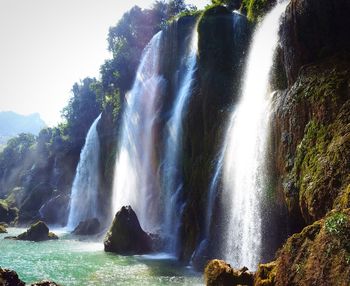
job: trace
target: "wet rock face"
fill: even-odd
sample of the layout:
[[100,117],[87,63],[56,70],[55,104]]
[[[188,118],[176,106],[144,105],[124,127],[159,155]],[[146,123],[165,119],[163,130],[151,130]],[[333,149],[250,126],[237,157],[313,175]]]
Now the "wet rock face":
[[304,67],[300,72],[297,80],[287,93],[281,94],[277,101],[273,128],[276,159],[277,178],[280,192],[285,198],[290,213],[294,216],[293,221],[299,221],[308,224],[322,218],[327,212],[336,207],[343,208],[349,207],[350,179],[350,133],[350,57],[346,54],[329,58],[317,64]]
[[286,285],[318,285],[322,286],[331,285],[349,285],[350,281],[350,209],[346,209],[342,211],[332,211],[323,219],[307,227],[300,233],[294,235],[288,239],[286,243],[277,255],[275,274],[275,285],[279,286]]
[[36,223],[31,225],[29,229],[25,232],[21,234],[16,237],[9,237],[12,239],[19,240],[34,241],[38,242],[40,241],[51,240],[55,240],[59,238],[54,234],[55,233],[50,232],[48,227],[44,222],[40,221]]
[[104,243],[104,247],[106,252],[112,252],[123,255],[128,255],[143,254],[148,253],[152,251],[152,239],[147,233],[143,231],[137,218],[136,214],[130,206],[123,206],[120,211],[116,214],[111,227],[106,236]]
[[49,224],[59,224],[63,226],[66,225],[68,212],[70,197],[69,195],[58,195],[49,200],[40,208],[39,212],[42,220]]
[[76,235],[91,235],[98,234],[101,229],[99,220],[97,218],[93,218],[83,221],[81,221],[77,227],[76,227],[72,233]]
[[254,273],[249,272],[247,268],[243,268],[240,270],[233,269],[230,265],[221,260],[215,259],[210,261],[207,265],[205,269],[205,282],[207,286],[225,286],[244,285],[253,286],[254,282]]
[[350,26],[350,2],[347,0],[292,0],[290,4],[288,5],[281,29],[281,38],[283,45],[284,62],[286,67],[288,81],[291,86],[294,83],[302,66],[312,63],[325,58],[338,52],[350,50],[350,39],[348,30]]
[[7,204],[0,202],[0,221],[2,222],[9,223],[7,224],[14,222],[16,219],[18,215],[18,209],[14,208],[10,208]]

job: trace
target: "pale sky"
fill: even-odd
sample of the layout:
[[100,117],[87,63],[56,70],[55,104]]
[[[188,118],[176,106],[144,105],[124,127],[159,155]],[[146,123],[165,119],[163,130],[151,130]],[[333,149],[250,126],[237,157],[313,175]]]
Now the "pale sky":
[[[86,77],[99,77],[99,67],[109,56],[107,49],[107,40],[108,28],[115,25],[123,13],[135,5],[145,8],[151,6],[152,0],[0,0],[0,112],[9,110],[24,114],[28,114],[38,112],[46,123],[51,126],[55,125],[61,120],[60,112],[67,103],[70,96],[70,91],[74,83]],[[211,0],[191,0],[186,3],[191,3],[202,9]]]

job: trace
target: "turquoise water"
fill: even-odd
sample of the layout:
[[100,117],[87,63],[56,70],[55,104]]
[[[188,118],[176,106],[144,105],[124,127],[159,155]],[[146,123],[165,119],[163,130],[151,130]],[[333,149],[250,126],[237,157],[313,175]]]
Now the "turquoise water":
[[4,237],[10,235],[17,235],[26,229],[12,228],[8,228],[8,234],[0,234],[0,267],[12,269],[16,271],[22,280],[28,283],[45,279],[49,279],[66,286],[73,285],[194,285],[203,285],[203,280],[201,276],[190,269],[181,266],[174,260],[164,255],[126,257],[105,253],[102,242],[80,241],[75,237],[60,231],[55,232],[61,238],[57,241],[51,241],[35,243],[35,242],[3,240]]

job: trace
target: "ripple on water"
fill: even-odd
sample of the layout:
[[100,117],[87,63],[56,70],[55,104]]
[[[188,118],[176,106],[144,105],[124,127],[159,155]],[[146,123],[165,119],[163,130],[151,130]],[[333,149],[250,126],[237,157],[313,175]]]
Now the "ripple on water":
[[0,235],[0,247],[1,251],[0,266],[4,268],[14,269],[19,275],[21,279],[28,283],[44,279],[49,279],[66,286],[81,285],[101,286],[108,285],[203,285],[202,278],[197,274],[189,269],[182,267],[172,258],[163,254],[144,256],[134,256],[130,257],[113,255],[103,251],[103,244],[99,242],[83,241],[79,241],[68,235],[63,231],[55,231],[61,238],[57,241],[49,241],[37,243],[25,241],[21,241],[3,240],[4,237],[10,235],[17,235],[26,229],[10,228],[9,233]]

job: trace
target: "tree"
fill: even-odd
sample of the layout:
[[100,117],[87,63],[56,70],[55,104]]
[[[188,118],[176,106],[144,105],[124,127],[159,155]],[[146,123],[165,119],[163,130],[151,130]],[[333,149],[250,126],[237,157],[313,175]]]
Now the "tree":
[[66,124],[62,133],[64,133],[68,136],[68,140],[75,146],[79,148],[84,145],[85,138],[88,131],[92,123],[97,117],[101,111],[102,103],[102,95],[96,91],[95,86],[99,82],[95,79],[90,78],[86,78],[79,83],[74,83],[72,90],[73,95],[69,101],[68,105],[63,109],[62,114],[63,118],[66,120]]

